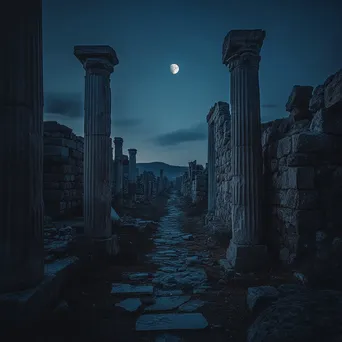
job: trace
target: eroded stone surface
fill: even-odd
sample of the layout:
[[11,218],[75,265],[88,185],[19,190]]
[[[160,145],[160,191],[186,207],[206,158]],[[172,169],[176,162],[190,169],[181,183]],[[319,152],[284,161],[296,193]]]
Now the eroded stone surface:
[[136,331],[147,331],[170,330],[194,330],[203,329],[207,327],[208,323],[202,314],[198,313],[187,313],[181,314],[174,313],[170,314],[146,314],[139,317],[136,323]]
[[118,303],[114,306],[120,307],[126,310],[126,311],[133,312],[137,311],[142,304],[141,300],[138,298],[128,298]]
[[111,294],[119,295],[123,294],[127,294],[127,295],[131,294],[140,295],[140,294],[145,295],[153,294],[153,286],[147,285],[133,285],[129,284],[113,283],[112,286]]

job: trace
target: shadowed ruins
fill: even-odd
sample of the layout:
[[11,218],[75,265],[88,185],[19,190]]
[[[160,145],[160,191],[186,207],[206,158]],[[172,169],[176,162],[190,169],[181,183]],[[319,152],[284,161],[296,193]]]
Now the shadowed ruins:
[[[29,336],[38,341],[205,341],[212,339],[219,341],[280,342],[285,341],[342,341],[342,238],[341,225],[342,185],[342,68],[319,85],[294,85],[285,107],[286,117],[263,124],[260,117],[259,66],[266,33],[262,30],[231,30],[223,41],[222,60],[230,75],[230,103],[217,101],[206,116],[208,128],[208,156],[206,165],[199,165],[196,160],[190,161],[186,173],[169,178],[161,168],[158,174],[139,170],[139,150],[128,145],[127,154],[123,137],[111,137],[111,79],[114,69],[120,66],[115,50],[108,45],[76,45],[73,53],[85,72],[84,117],[84,135],[78,137],[72,129],[56,121],[43,121],[42,42],[42,2],[36,0],[22,6],[28,15],[20,21],[13,20],[5,41],[5,59],[2,82],[1,166],[0,173],[1,200],[0,211],[0,300],[1,334],[22,338]],[[114,103],[113,116],[117,116]]]

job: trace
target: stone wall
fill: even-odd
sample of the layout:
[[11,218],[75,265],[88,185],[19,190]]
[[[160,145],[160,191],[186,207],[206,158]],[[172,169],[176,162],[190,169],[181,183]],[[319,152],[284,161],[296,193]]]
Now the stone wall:
[[[263,224],[265,229],[265,236],[271,253],[285,264],[294,264],[301,268],[326,268],[326,259],[337,261],[334,256],[337,250],[342,250],[341,210],[342,206],[342,70],[328,78],[324,84],[314,88],[307,86],[294,86],[285,109],[290,113],[287,118],[279,119],[262,125],[264,200]],[[211,152],[208,167],[215,161],[215,193],[213,206],[214,210],[208,211],[207,220],[208,228],[212,231],[229,233],[231,229],[231,197],[230,185],[231,181],[230,168],[230,129],[229,110],[221,103],[217,103],[210,111],[207,118],[209,128],[215,133],[208,136],[215,148]],[[210,189],[210,173],[209,175],[209,193]]]
[[315,265],[328,257],[342,238],[341,221],[342,191],[342,70],[328,78],[325,83],[315,88],[312,99],[307,87],[294,87],[287,105],[287,109],[290,113],[289,118],[277,120],[263,125],[262,143],[263,147],[265,191],[265,217],[268,222],[267,238],[272,251],[279,255],[280,259],[285,263],[290,264],[296,261],[300,264],[316,261]]
[[46,121],[44,124],[44,193],[43,191],[45,210],[45,215],[54,218],[75,214],[82,214],[83,185],[83,158],[84,146],[83,137],[76,136],[69,127],[61,125],[54,121]]
[[231,172],[230,133],[231,131],[229,105],[224,102],[217,102],[210,110],[207,118],[209,129],[213,129],[211,145],[213,143],[214,152],[211,156],[214,166],[212,179],[215,183],[213,194],[212,211],[209,211],[206,221],[209,229],[212,233],[220,233],[231,234],[231,190],[230,192]]

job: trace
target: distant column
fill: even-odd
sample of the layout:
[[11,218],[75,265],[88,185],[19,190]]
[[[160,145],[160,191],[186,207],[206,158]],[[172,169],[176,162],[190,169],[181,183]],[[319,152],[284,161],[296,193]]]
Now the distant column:
[[130,199],[131,201],[135,201],[136,185],[136,158],[137,150],[135,149],[128,149],[129,157],[129,193]]
[[114,174],[115,172],[115,182],[116,186],[115,191],[116,198],[120,205],[121,203],[122,205],[123,195],[123,139],[120,137],[114,137],[115,152],[114,165],[115,169]]
[[86,71],[85,84],[85,106],[84,129],[84,211],[85,233],[99,248],[99,252],[107,254],[111,254],[111,235],[111,196],[110,173],[110,162],[109,158],[111,126],[111,101],[110,76],[118,62],[115,51],[110,46],[75,46],[74,50],[74,54],[82,64]]
[[228,266],[233,268],[237,271],[253,271],[263,266],[266,260],[267,252],[266,246],[262,245],[262,223],[261,219],[262,203],[262,165],[261,142],[260,100],[259,87],[259,70],[260,52],[266,32],[262,30],[233,30],[225,38],[223,49],[223,64],[228,65],[231,75],[230,87],[231,115],[231,150],[232,172],[232,238],[227,251]]
[[34,0],[29,2],[22,2],[20,9],[24,14],[9,10],[6,14],[7,31],[3,37],[2,66],[2,74],[0,82],[1,112],[0,139],[0,292],[7,292],[25,289],[36,286],[44,277],[43,217],[43,102],[42,25],[42,0]]

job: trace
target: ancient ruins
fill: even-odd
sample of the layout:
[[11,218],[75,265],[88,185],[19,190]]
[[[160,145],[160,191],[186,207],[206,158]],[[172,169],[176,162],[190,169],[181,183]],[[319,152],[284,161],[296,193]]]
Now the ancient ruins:
[[[134,249],[140,246],[141,230],[156,229],[151,237],[157,250],[150,259],[159,267],[155,272],[133,273],[128,276],[131,282],[143,279],[144,283],[111,283],[111,295],[148,295],[150,298],[128,298],[110,307],[129,307],[128,311],[133,312],[143,305],[146,312],[180,309],[180,313],[141,315],[136,322],[136,331],[148,331],[174,329],[205,329],[209,323],[201,313],[191,313],[206,304],[204,300],[191,297],[206,294],[222,296],[222,290],[215,292],[209,282],[206,270],[218,263],[224,272],[215,286],[226,286],[230,279],[247,281],[247,275],[254,280],[278,261],[303,284],[298,291],[298,284],[283,284],[276,288],[270,285],[249,287],[247,291],[247,305],[254,313],[261,300],[265,301],[264,311],[249,328],[248,337],[249,342],[276,341],[268,336],[282,335],[272,330],[285,324],[283,305],[290,310],[294,301],[313,301],[324,308],[324,323],[342,308],[342,297],[339,293],[324,291],[315,293],[314,299],[303,289],[321,279],[332,279],[333,284],[341,287],[342,234],[341,229],[342,181],[342,68],[317,87],[294,85],[285,108],[289,116],[261,124],[260,113],[259,72],[260,55],[265,35],[264,30],[233,30],[224,38],[222,62],[230,71],[230,104],[220,101],[213,105],[206,117],[208,128],[208,160],[205,166],[190,161],[187,173],[170,181],[161,169],[159,175],[137,169],[137,149],[130,147],[124,155],[124,137],[111,137],[111,99],[110,76],[119,62],[114,49],[109,46],[82,45],[74,47],[74,54],[85,70],[84,137],[76,136],[71,128],[54,121],[43,121],[42,42],[42,2],[37,0],[23,6],[28,15],[22,20],[13,20],[15,27],[4,39],[6,48],[2,87],[1,163],[0,174],[1,199],[0,212],[0,310],[2,317],[28,321],[40,318],[57,301],[67,281],[86,265],[102,266],[118,253],[118,220],[124,235],[132,226],[138,236]],[[188,255],[193,234],[182,232],[177,225],[184,219],[178,194],[169,191],[172,187],[194,206],[206,203],[205,232],[209,237],[201,251],[195,246],[196,255]],[[115,210],[136,208],[141,203],[150,205],[169,196],[168,211],[159,222],[136,219],[124,221]],[[213,240],[217,234],[225,238],[228,246],[224,259],[212,261],[214,253],[209,250],[218,246]],[[77,217],[81,218],[82,226],[59,225],[54,222]],[[70,255],[62,247],[70,243],[77,247],[78,255]],[[334,334],[341,338],[340,321],[333,322]],[[219,297],[221,305],[231,297]],[[170,291],[177,291],[171,298]],[[327,303],[333,307],[326,310]]]

